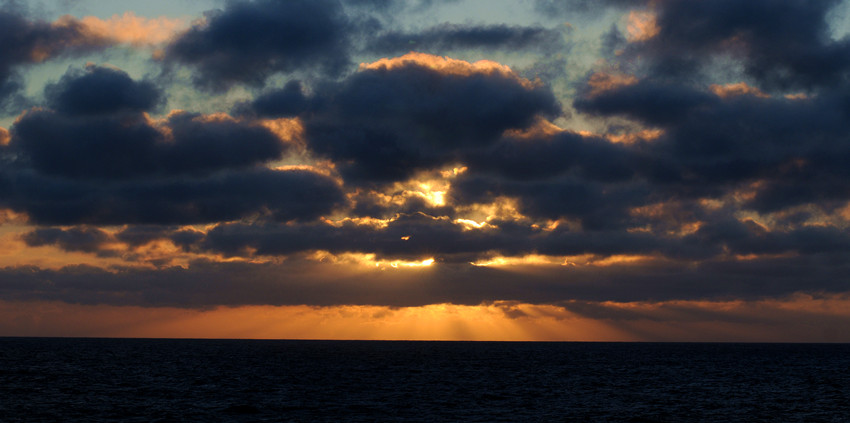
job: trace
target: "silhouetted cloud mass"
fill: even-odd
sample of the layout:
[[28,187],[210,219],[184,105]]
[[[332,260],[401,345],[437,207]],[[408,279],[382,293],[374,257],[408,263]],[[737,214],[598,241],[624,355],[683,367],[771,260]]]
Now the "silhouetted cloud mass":
[[132,80],[128,74],[118,69],[106,67],[91,66],[87,68],[85,72],[71,71],[63,76],[58,83],[47,87],[46,94],[50,108],[69,115],[92,115],[125,111],[147,111],[152,109],[162,101],[162,94],[152,82],[148,81],[139,82]]
[[13,104],[23,85],[20,67],[39,63],[59,56],[83,53],[101,49],[111,44],[110,40],[89,33],[83,24],[73,19],[61,19],[54,23],[29,19],[21,11],[7,4],[0,4],[0,111],[4,111]]
[[288,72],[305,68],[333,75],[340,74],[349,63],[350,33],[354,24],[344,14],[340,3],[335,0],[325,0],[313,1],[301,0],[283,2],[267,0],[260,0],[251,2],[229,2],[224,9],[206,12],[205,22],[194,26],[174,40],[166,49],[166,61],[191,65],[195,70],[194,82],[200,87],[213,90],[221,90],[235,83],[262,85],[267,77],[277,72]]
[[[0,299],[192,307],[257,304],[374,304],[394,306],[505,301],[558,304],[587,316],[614,313],[596,302],[774,298],[804,292],[813,295],[850,292],[850,41],[830,22],[838,1],[536,1],[523,6],[557,20],[572,16],[574,28],[480,22],[400,24],[402,15],[446,6],[441,2],[256,0],[228,2],[170,40],[149,64],[158,72],[189,70],[195,86],[177,87],[169,78],[137,77],[108,64],[69,68],[46,83],[39,107],[22,108],[0,134],[0,221],[19,226],[9,245],[91,258],[80,265],[48,268],[29,263],[0,269]],[[45,24],[5,10],[0,13],[0,96],[10,105],[19,91],[23,69],[46,59],[104,47],[73,18]],[[171,93],[211,100],[191,110],[166,110]],[[582,19],[599,23],[592,41],[578,39]],[[519,58],[509,66],[487,58]]]

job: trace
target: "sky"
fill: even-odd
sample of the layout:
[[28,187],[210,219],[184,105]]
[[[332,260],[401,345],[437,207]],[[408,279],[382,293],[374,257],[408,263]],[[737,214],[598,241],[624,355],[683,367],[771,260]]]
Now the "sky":
[[607,341],[850,342],[850,3],[836,0],[602,0],[334,0],[8,1],[0,2],[0,336]]

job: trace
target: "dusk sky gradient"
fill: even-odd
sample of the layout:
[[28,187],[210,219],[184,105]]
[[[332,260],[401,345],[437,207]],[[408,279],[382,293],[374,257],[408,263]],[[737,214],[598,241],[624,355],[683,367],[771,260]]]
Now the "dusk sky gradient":
[[0,1],[0,335],[258,338],[850,342],[850,2],[831,0],[540,0],[506,1],[447,0],[179,1]]

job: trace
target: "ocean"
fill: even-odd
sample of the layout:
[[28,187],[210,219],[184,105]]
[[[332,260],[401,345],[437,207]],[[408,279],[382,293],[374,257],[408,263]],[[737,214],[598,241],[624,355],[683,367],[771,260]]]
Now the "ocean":
[[128,421],[132,422],[211,421],[263,422],[268,421],[408,421],[551,422],[568,421],[619,422],[850,422],[850,344],[612,343],[532,343],[488,342],[211,340],[27,338],[0,338],[0,422]]

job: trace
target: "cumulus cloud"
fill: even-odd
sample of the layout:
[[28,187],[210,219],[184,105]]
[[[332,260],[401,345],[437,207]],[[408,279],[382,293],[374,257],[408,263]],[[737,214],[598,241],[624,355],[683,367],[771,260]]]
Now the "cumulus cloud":
[[74,19],[60,19],[53,23],[37,20],[30,20],[17,10],[3,4],[0,8],[0,110],[10,106],[23,83],[19,70],[20,66],[39,63],[58,56],[84,53],[101,49],[110,44],[109,39],[90,33],[84,24]]
[[349,22],[339,2],[335,0],[281,2],[266,0],[258,0],[250,2],[230,2],[223,11],[219,9],[207,12],[203,23],[196,24],[173,40],[166,48],[164,58],[166,62],[190,65],[195,68],[194,81],[198,86],[213,90],[225,89],[236,83],[262,85],[267,77],[275,73],[306,69],[327,73],[333,75],[340,74],[349,62],[350,32],[353,22]]
[[[46,89],[44,107],[28,110],[0,135],[0,206],[30,218],[20,238],[26,246],[105,256],[161,244],[195,260],[180,267],[144,268],[127,259],[128,268],[4,269],[0,273],[3,298],[182,307],[266,304],[371,304],[392,306],[503,301],[560,304],[580,315],[615,313],[599,301],[655,301],[779,297],[799,292],[845,293],[850,242],[850,163],[846,40],[829,37],[826,19],[834,1],[678,1],[534,2],[540,11],[620,16],[601,41],[602,57],[586,60],[589,71],[575,81],[528,80],[517,68],[490,60],[467,61],[443,55],[461,50],[471,58],[501,52],[547,54],[565,47],[561,32],[542,27],[501,24],[435,24],[416,31],[375,12],[376,8],[409,10],[397,2],[362,1],[278,2],[260,0],[228,3],[168,42],[161,65],[191,67],[198,87],[216,92],[242,83],[259,90],[218,98],[232,114],[179,111],[157,116],[170,88],[103,65],[69,71]],[[9,72],[35,60],[32,45],[20,59],[3,59]],[[39,26],[21,19],[24,28]]]
[[[707,261],[697,264],[663,262],[577,267],[555,265],[507,269],[461,265],[437,265],[425,268],[383,268],[292,259],[282,263],[260,263],[195,261],[188,267],[103,269],[87,266],[74,266],[53,270],[28,267],[0,269],[0,295],[8,301],[57,300],[72,303],[204,308],[216,305],[300,305],[378,304],[396,306],[413,306],[443,303],[476,305],[506,298],[533,304],[556,304],[572,301],[667,301],[679,299],[730,298],[757,300],[768,297],[784,297],[800,290],[800,278],[807,280],[807,290],[821,293],[846,292],[846,285],[840,281],[849,277],[846,262],[829,255],[775,259],[767,258],[743,262]],[[578,312],[591,312],[571,303]],[[817,273],[810,272],[811,266],[820,266]]]
[[[345,180],[350,183],[385,183],[407,179],[417,171],[441,166],[456,160],[466,151],[493,143],[507,129],[528,127],[538,115],[555,116],[560,113],[560,107],[549,89],[522,79],[505,66],[485,61],[472,63],[419,53],[412,53],[392,60],[384,59],[361,67],[360,71],[341,81],[319,87],[310,101],[312,106],[303,120],[307,142],[313,151],[334,161]],[[257,113],[266,114],[276,109],[285,113],[303,101],[293,87],[287,86],[282,91],[267,93],[252,104]]]
[[276,220],[312,219],[328,212],[343,200],[336,182],[329,177],[306,169],[274,170],[261,165],[282,157],[292,141],[280,138],[268,128],[257,123],[240,121],[225,115],[203,115],[176,111],[160,122],[151,121],[142,111],[157,103],[161,93],[150,83],[133,81],[124,71],[91,66],[85,74],[71,70],[58,83],[47,88],[48,104],[57,110],[35,109],[21,115],[11,129],[11,139],[1,151],[8,165],[0,173],[0,189],[3,206],[28,214],[35,222],[64,224],[83,223],[190,223],[229,220],[260,214]]
[[151,109],[161,102],[163,96],[160,90],[150,81],[135,82],[127,73],[115,68],[96,66],[92,65],[87,67],[85,72],[72,70],[65,74],[58,83],[47,86],[45,95],[48,99],[48,105],[53,109],[69,115],[84,115],[110,113],[125,111],[146,111]]
[[689,2],[666,0],[651,3],[655,36],[632,40],[639,43],[631,48],[634,54],[651,55],[655,71],[671,75],[683,75],[696,69],[700,63],[718,56],[727,55],[742,61],[746,72],[763,83],[772,87],[814,87],[839,82],[848,71],[850,39],[833,40],[828,33],[827,15],[839,2],[835,0],[773,2],[768,0],[759,0],[742,3],[731,0],[720,0],[708,2]]

